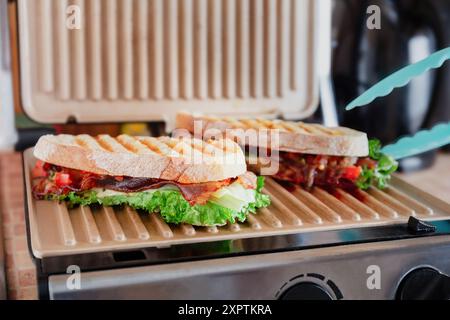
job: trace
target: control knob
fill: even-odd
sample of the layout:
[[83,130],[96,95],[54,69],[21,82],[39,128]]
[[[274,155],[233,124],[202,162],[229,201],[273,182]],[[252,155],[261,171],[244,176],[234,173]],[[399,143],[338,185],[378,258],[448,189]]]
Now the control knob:
[[423,267],[414,270],[407,274],[401,282],[397,291],[397,299],[402,300],[450,300],[450,277],[441,273],[433,268]]

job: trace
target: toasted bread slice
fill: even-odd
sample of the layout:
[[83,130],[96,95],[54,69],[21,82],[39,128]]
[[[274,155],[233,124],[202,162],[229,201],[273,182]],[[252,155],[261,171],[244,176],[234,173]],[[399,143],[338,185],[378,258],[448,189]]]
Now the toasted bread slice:
[[40,138],[34,149],[34,156],[42,161],[61,166],[105,175],[155,178],[176,181],[180,183],[198,183],[212,181],[218,181],[244,174],[246,170],[245,156],[239,146],[231,140],[205,141],[190,138],[150,137],[134,137],[126,135],[121,135],[115,138],[108,135],[101,135],[94,137],[87,135],[45,135]]
[[[309,124],[301,122],[295,122],[278,120],[256,119],[248,119],[220,118],[209,116],[196,116],[186,112],[179,112],[176,118],[176,127],[184,129],[196,135],[200,134],[203,136],[208,136],[207,130],[213,129],[221,131],[226,138],[233,139],[242,134],[242,130],[255,129],[265,129],[269,133],[276,134],[278,132],[278,140],[277,144],[272,143],[273,149],[281,151],[302,153],[324,155],[361,157],[368,155],[368,141],[366,133],[343,127],[327,127],[317,124]],[[259,146],[254,144],[269,146],[271,148],[270,138],[262,136],[258,141],[252,140],[244,140],[246,144],[255,147]],[[201,132],[194,132],[194,122],[199,121]]]

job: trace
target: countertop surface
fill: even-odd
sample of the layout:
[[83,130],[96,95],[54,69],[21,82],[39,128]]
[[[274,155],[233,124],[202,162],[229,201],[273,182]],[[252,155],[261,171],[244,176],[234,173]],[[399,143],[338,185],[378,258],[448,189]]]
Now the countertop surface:
[[408,182],[439,198],[446,201],[446,202],[450,203],[450,154],[439,154],[435,163],[430,169],[428,169],[412,173],[404,174],[399,174],[399,176]]
[[[34,265],[28,250],[25,226],[23,194],[22,167],[21,155],[18,153],[0,153],[0,212],[3,218],[3,231],[5,251],[5,264],[7,283],[7,291],[9,299],[38,299],[37,290],[36,273]],[[402,178],[432,194],[450,203],[450,154],[440,154],[434,166],[430,169],[414,173],[404,174],[399,174]]]
[[36,272],[35,267],[28,250],[26,232],[24,206],[24,196],[22,170],[22,159],[20,153],[0,153],[0,213],[2,214],[4,243],[5,251],[5,264],[7,283],[7,293],[8,299],[38,299],[37,291]]

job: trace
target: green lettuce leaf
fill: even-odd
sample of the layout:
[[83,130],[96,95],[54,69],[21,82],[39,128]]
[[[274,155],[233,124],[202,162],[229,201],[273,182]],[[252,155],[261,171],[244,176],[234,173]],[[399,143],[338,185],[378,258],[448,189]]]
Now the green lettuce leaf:
[[381,158],[383,154],[381,152],[381,142],[377,139],[370,139],[369,142],[369,157],[374,160],[378,160]]
[[158,190],[151,192],[141,192],[129,194],[124,194],[101,197],[98,197],[96,191],[77,192],[72,192],[66,195],[50,197],[50,199],[58,200],[67,202],[69,207],[73,207],[79,205],[83,206],[96,204],[110,206],[127,205],[138,210],[143,210],[147,212],[159,212],[166,222],[175,224],[184,223],[206,226],[223,225],[229,222],[234,223],[237,221],[244,222],[249,213],[255,213],[258,208],[265,207],[270,204],[270,200],[268,196],[261,193],[264,183],[263,177],[259,177],[255,194],[255,202],[250,203],[240,211],[230,209],[211,202],[201,205],[196,205],[192,206],[184,198],[180,192],[176,190]]
[[361,174],[356,183],[358,187],[362,189],[366,189],[373,185],[377,186],[378,188],[383,189],[387,187],[388,183],[391,178],[391,174],[397,170],[398,166],[398,162],[394,160],[391,156],[381,153],[381,144],[379,140],[373,139],[369,141],[369,157],[372,159],[377,161],[377,164],[375,168],[370,168],[363,166]]

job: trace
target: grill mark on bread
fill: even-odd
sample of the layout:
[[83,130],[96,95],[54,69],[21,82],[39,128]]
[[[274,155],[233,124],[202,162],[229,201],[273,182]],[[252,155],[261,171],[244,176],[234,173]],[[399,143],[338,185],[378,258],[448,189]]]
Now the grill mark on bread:
[[165,150],[164,152],[168,155],[179,157],[181,156],[177,151],[172,148],[171,148],[166,144],[155,138],[154,137],[155,141],[154,142],[159,146],[157,147],[161,150]]
[[90,150],[100,150],[104,151],[104,148],[98,143],[96,139],[95,139],[91,136],[86,134],[82,134],[75,137],[75,142],[80,146],[84,148],[86,148]]
[[152,151],[159,154],[162,154],[161,150],[159,148],[154,142],[151,138],[147,139],[143,138],[137,138],[139,142],[146,146],[148,148]]
[[240,120],[240,121],[248,126],[252,129],[258,129],[262,128],[262,125],[260,124],[256,121],[252,119],[244,119]]
[[331,136],[339,136],[343,134],[342,131],[336,128],[327,128],[320,125],[314,124],[310,124],[310,126],[312,126],[316,129],[321,131]]
[[129,152],[132,153],[137,153],[134,147],[134,146],[128,144],[117,137],[116,140],[117,142]]
[[209,144],[203,142],[203,141],[195,139],[192,139],[190,144],[192,148],[197,150],[203,154],[204,154],[208,156],[212,156],[216,153],[212,150],[213,147]]
[[159,152],[155,152],[152,148],[150,148],[145,144],[141,143],[141,142],[138,138],[134,136],[130,136],[130,137],[132,140],[133,145],[138,149],[139,153],[143,152],[144,153],[148,153],[159,154]]
[[136,139],[133,137],[126,135],[121,135],[116,138],[116,139],[120,144],[133,153],[138,154],[144,154],[155,153],[147,147],[141,143]]
[[274,127],[274,123],[265,119],[258,118],[255,120],[262,124],[263,127],[267,129],[273,129]]
[[242,119],[238,120],[238,121],[246,126],[246,128],[254,129],[253,128],[253,123],[252,123],[247,119]]
[[80,134],[74,139],[77,141],[78,145],[82,146],[91,150],[98,150],[105,151],[105,149],[99,144],[95,138],[89,135],[85,134]]
[[107,149],[113,152],[125,153],[129,153],[130,151],[126,148],[116,139],[110,136],[105,134],[106,135],[98,135],[97,137],[97,141]]
[[277,129],[281,131],[290,131],[290,128],[289,130],[283,127],[282,122],[278,120],[272,120],[274,121],[265,120],[269,122],[270,122],[273,129]]
[[234,128],[245,128],[246,126],[237,120],[233,118],[229,117],[226,117],[222,120],[225,122],[231,125],[233,129]]
[[[264,129],[270,130],[273,129],[278,129],[284,131],[292,132],[297,131],[295,127],[291,125],[289,125],[289,123],[277,121],[278,120],[270,120],[258,118],[258,119],[255,120],[257,121],[262,125]],[[285,124],[287,125],[282,125]]]
[[312,128],[304,123],[300,122],[296,124],[298,125],[297,126],[303,130],[310,134],[313,134],[317,132],[317,130],[312,129]]
[[159,154],[167,156],[180,157],[180,154],[174,150],[165,143],[162,142],[162,138],[148,137],[137,137],[141,143],[145,144],[148,147],[155,152]]
[[266,124],[257,119],[256,119],[252,121],[253,124],[256,129],[266,129],[268,128]]
[[280,125],[285,131],[290,132],[298,133],[299,132],[305,134],[309,134],[309,132],[304,129],[303,128],[293,124],[294,123],[288,122],[279,122]]
[[220,121],[220,119],[216,117],[210,116],[207,116],[203,117],[204,120],[214,122]]
[[110,152],[111,152],[115,151],[113,149],[106,141],[102,140],[100,136],[96,136],[95,138],[98,144],[104,149]]
[[312,129],[310,130],[314,130],[312,131],[317,134],[334,135],[328,130],[324,130],[326,129],[320,128],[320,127],[313,124],[309,124],[308,127]]
[[181,156],[179,152],[178,152],[173,148],[174,144],[171,138],[167,137],[162,137],[158,140],[160,140],[160,142],[164,144],[169,150],[173,150],[173,152],[175,152],[179,155]]
[[183,157],[188,156],[203,156],[203,152],[196,149],[192,147],[192,141],[197,141],[197,139],[193,139],[179,138],[180,139],[172,138],[166,138],[168,139],[163,139],[162,142],[166,144],[169,148],[173,150]]
[[166,144],[170,149],[172,149],[182,156],[185,155],[185,149],[182,147],[180,147],[179,143],[178,143],[172,139],[168,138],[169,139],[163,139],[162,142]]
[[81,147],[85,148],[88,147],[84,141],[77,136],[74,141],[75,143],[76,144]]

